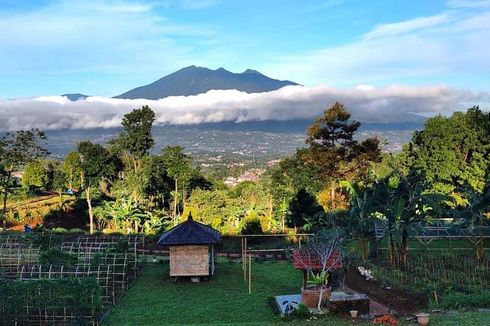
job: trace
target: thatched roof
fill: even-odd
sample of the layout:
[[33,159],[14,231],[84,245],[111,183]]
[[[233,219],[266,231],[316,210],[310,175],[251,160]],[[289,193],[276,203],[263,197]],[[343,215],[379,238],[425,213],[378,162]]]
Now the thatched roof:
[[210,244],[216,243],[220,241],[220,233],[215,229],[193,220],[190,214],[188,220],[163,233],[157,243],[160,245],[172,246],[177,245],[187,245]]

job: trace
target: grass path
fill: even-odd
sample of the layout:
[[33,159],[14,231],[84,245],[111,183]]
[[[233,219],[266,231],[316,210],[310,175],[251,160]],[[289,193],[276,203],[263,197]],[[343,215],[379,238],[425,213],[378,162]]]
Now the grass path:
[[[222,262],[217,265],[216,274],[210,281],[197,284],[189,283],[173,283],[168,274],[168,265],[158,264],[151,264],[142,276],[126,294],[121,303],[110,312],[109,317],[104,324],[117,326],[128,325],[252,325],[258,326],[273,325],[373,325],[367,322],[356,322],[330,317],[320,320],[284,322],[277,319],[268,303],[268,297],[273,295],[298,293],[301,283],[301,274],[293,269],[292,264],[283,262],[279,263],[254,263],[253,268],[253,288],[252,295],[248,294],[247,287],[243,280],[241,264],[230,262]],[[490,312],[467,312],[441,315],[431,317],[431,325],[490,325]]]

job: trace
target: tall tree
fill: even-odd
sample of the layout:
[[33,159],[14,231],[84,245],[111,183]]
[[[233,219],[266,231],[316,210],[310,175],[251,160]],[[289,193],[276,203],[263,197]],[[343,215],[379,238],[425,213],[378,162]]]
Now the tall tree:
[[155,119],[155,114],[148,105],[146,105],[139,109],[136,109],[124,116],[122,122],[123,130],[117,141],[122,148],[131,154],[133,160],[134,170],[136,171],[140,168],[141,158],[144,156],[148,155],[148,151],[153,147],[154,143],[151,131],[153,123]]
[[178,197],[179,191],[179,183],[181,183],[180,187],[182,188],[182,200],[185,201],[185,191],[186,185],[192,175],[193,170],[192,165],[192,158],[184,153],[184,148],[179,146],[166,146],[162,151],[162,158],[167,170],[169,176],[173,178],[175,187],[174,192],[174,209],[173,213],[175,222],[178,214],[177,210],[179,201]]
[[82,174],[81,167],[81,162],[80,153],[77,151],[72,151],[65,157],[61,165],[61,169],[65,175],[67,179],[69,189],[73,190],[73,189],[81,186],[81,178]]
[[3,229],[6,230],[6,218],[8,197],[12,191],[13,181],[13,173],[21,169],[26,164],[36,159],[46,156],[48,152],[45,148],[43,142],[47,139],[44,133],[37,129],[31,129],[33,130],[25,131],[21,130],[14,133],[8,133],[0,139],[0,186],[2,193],[2,211]]
[[343,104],[336,102],[324,111],[323,115],[317,118],[312,125],[308,127],[306,143],[310,146],[303,154],[303,159],[309,164],[314,165],[317,169],[317,175],[323,181],[325,185],[330,185],[332,209],[335,209],[335,202],[337,190],[337,184],[340,179],[344,179],[360,178],[360,174],[366,172],[371,162],[377,162],[381,160],[379,144],[379,140],[375,138],[369,138],[360,143],[354,139],[355,134],[360,126],[360,122],[351,120],[351,115]]
[[93,190],[98,188],[100,181],[106,178],[109,178],[113,176],[115,172],[115,165],[108,150],[99,144],[94,144],[89,141],[83,141],[78,144],[77,149],[80,155],[82,178],[82,187],[85,193],[89,210],[90,226],[90,233],[94,233],[94,213],[92,208]]
[[415,132],[411,142],[405,149],[400,157],[408,169],[414,169],[425,176],[428,182],[429,191],[442,193],[454,197],[456,206],[466,206],[467,202],[464,192],[468,189],[481,194],[484,190],[486,181],[490,175],[490,116],[490,112],[483,112],[478,107],[474,107],[465,112],[456,112],[450,117],[437,116],[427,120],[423,130]]

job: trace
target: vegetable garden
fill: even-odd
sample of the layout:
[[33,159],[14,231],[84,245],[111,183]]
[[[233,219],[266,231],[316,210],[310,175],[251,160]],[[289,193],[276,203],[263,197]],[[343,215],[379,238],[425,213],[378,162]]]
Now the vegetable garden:
[[144,246],[144,238],[139,236],[117,237],[103,237],[87,236],[69,237],[34,232],[25,238],[17,235],[0,235],[0,308],[0,324],[27,324],[31,323],[68,324],[99,324],[110,308],[118,303],[127,290],[140,275],[145,265],[145,256],[139,253]]

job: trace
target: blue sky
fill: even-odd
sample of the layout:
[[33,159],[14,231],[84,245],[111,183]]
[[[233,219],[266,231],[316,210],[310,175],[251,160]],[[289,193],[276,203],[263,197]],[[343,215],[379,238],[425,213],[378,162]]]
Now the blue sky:
[[329,0],[307,1],[272,0],[252,1],[201,0],[163,1],[40,0],[32,1],[0,0],[0,97],[9,98],[59,94],[77,92],[93,95],[112,96],[153,81],[178,69],[192,64],[216,69],[222,67],[238,73],[248,68],[256,69],[275,78],[288,79],[310,86],[324,85],[343,88],[352,88],[362,84],[383,87],[396,84],[411,86],[442,85],[479,92],[490,90],[490,1],[468,0],[434,1],[388,1]]

